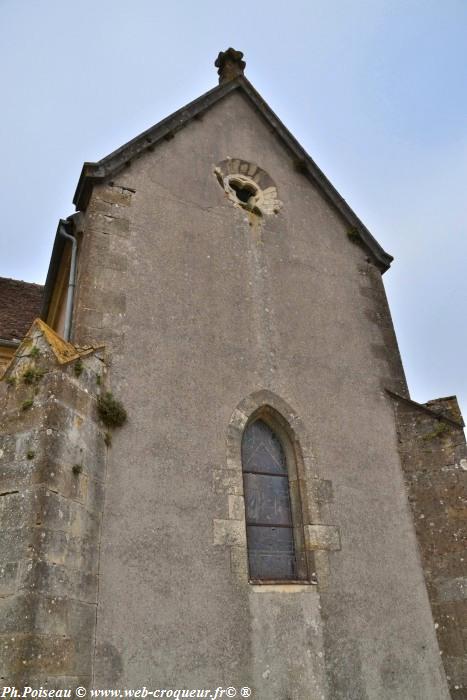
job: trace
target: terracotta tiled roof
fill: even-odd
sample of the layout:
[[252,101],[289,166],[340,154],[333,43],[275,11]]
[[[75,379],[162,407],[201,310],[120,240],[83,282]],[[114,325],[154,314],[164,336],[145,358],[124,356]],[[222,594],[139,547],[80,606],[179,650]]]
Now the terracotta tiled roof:
[[0,277],[0,340],[7,340],[12,341],[21,340],[24,336],[35,318],[39,316],[41,307],[44,287],[40,285],[17,280]]

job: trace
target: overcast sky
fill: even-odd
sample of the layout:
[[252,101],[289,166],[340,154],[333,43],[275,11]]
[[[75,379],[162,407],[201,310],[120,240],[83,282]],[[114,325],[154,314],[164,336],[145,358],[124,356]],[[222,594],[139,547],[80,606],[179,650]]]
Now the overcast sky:
[[0,203],[2,213],[0,275],[44,283],[58,219],[73,213],[72,199],[83,161],[95,161],[218,83],[213,62],[218,52],[232,46],[245,52],[247,77],[322,169],[381,244],[396,260],[384,277],[412,397],[418,401],[457,393],[467,417],[467,382],[464,364],[467,336],[465,320],[467,229],[467,0],[259,0],[229,3],[207,0],[0,0],[0,51],[2,79]]

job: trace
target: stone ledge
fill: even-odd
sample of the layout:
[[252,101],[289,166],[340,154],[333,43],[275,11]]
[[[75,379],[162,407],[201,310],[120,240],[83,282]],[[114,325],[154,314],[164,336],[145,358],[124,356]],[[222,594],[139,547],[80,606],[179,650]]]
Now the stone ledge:
[[4,670],[14,676],[21,672],[25,673],[41,671],[55,675],[72,674],[77,664],[74,658],[74,643],[69,637],[48,635],[39,635],[31,633],[27,634],[0,635],[0,670]]
[[16,687],[21,688],[27,687],[36,688],[45,687],[49,690],[58,690],[69,689],[74,693],[77,687],[82,687],[89,688],[93,679],[88,675],[59,676],[50,674],[45,672],[44,674],[24,675],[19,675],[15,677],[15,683]]
[[238,520],[227,520],[213,519],[214,533],[214,545],[227,545],[246,546],[246,531],[245,522]]
[[254,593],[273,594],[271,593],[289,594],[291,593],[296,594],[298,593],[317,596],[318,592],[317,588],[315,585],[308,583],[302,583],[290,582],[292,583],[271,584],[267,583],[257,584],[252,584],[250,590]]
[[467,577],[458,577],[456,578],[451,578],[439,579],[434,582],[435,587],[437,591],[437,598],[439,602],[454,602],[467,600]]
[[228,494],[228,501],[229,519],[244,522],[245,516],[245,507],[244,498],[242,495],[238,495]]
[[34,592],[49,596],[64,597],[77,601],[92,604],[97,603],[97,574],[85,572],[45,560],[31,559],[21,563],[20,573],[18,579],[18,592]]
[[450,685],[451,689],[455,685],[467,686],[467,658],[462,658],[450,656],[445,656],[443,660],[447,674],[450,679]]
[[19,566],[18,562],[3,562],[0,566],[0,598],[11,595],[16,591],[18,571]]
[[305,548],[308,550],[324,550],[333,551],[340,550],[341,548],[340,536],[338,528],[334,526],[320,525],[313,524],[315,525],[304,525],[305,537]]
[[243,480],[241,471],[232,469],[213,469],[213,480],[212,484],[214,493],[224,496],[229,494],[234,495],[243,495]]
[[230,546],[230,559],[231,573],[239,580],[246,583],[248,582],[249,575],[248,566],[248,554],[246,546]]
[[79,570],[82,574],[97,574],[97,544],[86,533],[81,537],[72,536],[64,531],[48,529],[42,525],[37,527],[10,528],[3,531],[0,540],[0,561],[3,562],[2,567],[21,561],[30,560],[42,560],[74,570]]
[[81,639],[93,637],[96,608],[95,604],[56,595],[48,596],[36,592],[24,591],[16,595],[5,598],[0,598],[0,636],[30,634],[33,627],[34,634],[41,635],[66,635],[70,633],[75,637]]

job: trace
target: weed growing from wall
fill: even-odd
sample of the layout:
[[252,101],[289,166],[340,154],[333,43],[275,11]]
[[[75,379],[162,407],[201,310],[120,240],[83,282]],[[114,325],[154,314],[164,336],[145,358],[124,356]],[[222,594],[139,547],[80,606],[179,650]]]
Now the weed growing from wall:
[[121,402],[114,398],[113,394],[110,392],[106,392],[99,397],[98,396],[97,405],[98,413],[105,426],[113,428],[122,426],[125,422],[127,418],[127,414]]

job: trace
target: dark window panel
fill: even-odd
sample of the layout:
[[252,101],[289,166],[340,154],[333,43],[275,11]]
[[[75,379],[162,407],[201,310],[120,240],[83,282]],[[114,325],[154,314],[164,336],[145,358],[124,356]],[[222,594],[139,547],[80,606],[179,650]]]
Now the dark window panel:
[[285,456],[280,441],[269,426],[261,420],[258,420],[247,427],[242,440],[242,458],[243,468],[245,471],[277,473],[287,474],[287,470]]
[[294,580],[297,578],[296,573],[296,564],[294,555],[285,553],[275,554],[265,553],[254,550],[249,551],[249,561],[250,577],[254,580]]
[[247,535],[249,555],[250,578],[255,579],[274,579],[279,580],[292,579],[296,578],[296,568],[293,537],[293,531],[289,528],[283,528],[248,526]]
[[292,528],[285,527],[253,526],[247,526],[247,535],[248,547],[252,550],[258,550],[275,554],[288,552],[294,554],[294,547],[293,532]]
[[246,427],[242,442],[242,457],[249,565],[250,578],[256,580],[298,580],[306,577],[306,562],[297,561],[294,542],[294,534],[290,498],[290,490],[286,460],[281,443],[271,428],[260,419]]
[[292,525],[288,480],[287,476],[269,476],[245,473],[244,482],[246,517],[247,523],[282,525]]

